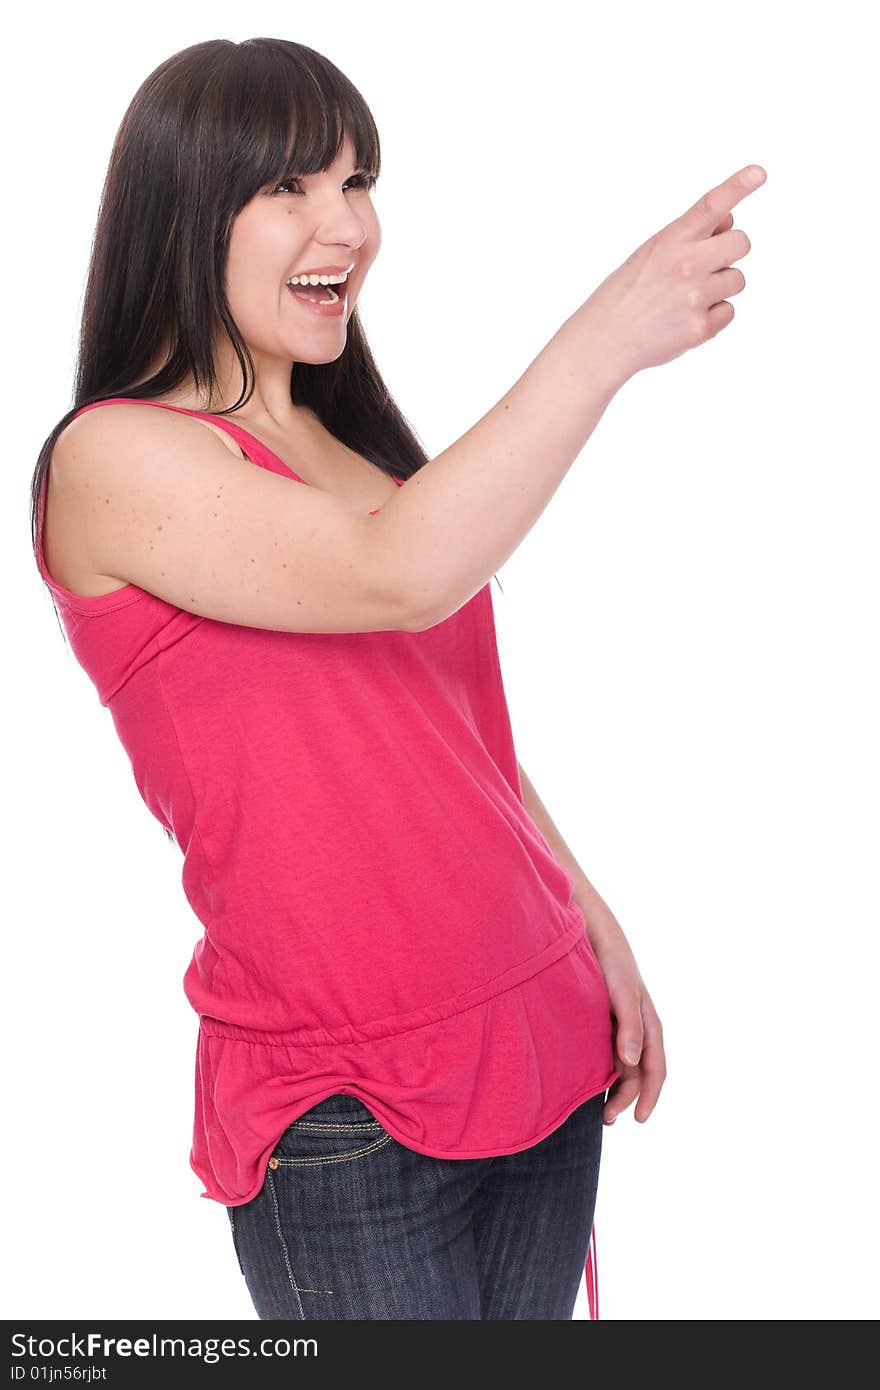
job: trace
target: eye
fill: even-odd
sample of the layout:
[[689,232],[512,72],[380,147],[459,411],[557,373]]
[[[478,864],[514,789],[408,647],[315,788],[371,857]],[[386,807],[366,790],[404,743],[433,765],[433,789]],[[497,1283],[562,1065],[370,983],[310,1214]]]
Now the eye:
[[354,186],[365,189],[372,189],[376,183],[376,177],[365,172],[361,171],[348,180],[347,183]]
[[[376,177],[361,171],[347,180],[343,187],[351,186],[363,189],[370,189],[375,186]],[[274,186],[273,193],[277,193],[280,189],[292,189],[294,185],[299,185],[299,180],[290,176]],[[301,193],[302,189],[297,189]]]

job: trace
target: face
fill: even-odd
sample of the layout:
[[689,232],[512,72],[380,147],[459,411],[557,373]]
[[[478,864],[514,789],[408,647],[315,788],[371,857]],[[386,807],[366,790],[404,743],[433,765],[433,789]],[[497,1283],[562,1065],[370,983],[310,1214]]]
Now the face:
[[[353,145],[347,133],[339,156],[330,169],[265,187],[243,208],[234,221],[230,237],[225,287],[232,316],[255,358],[281,358],[288,362],[324,363],[335,360],[345,348],[347,322],[368,271],[381,246],[381,230],[365,178],[358,175]],[[292,276],[327,266],[347,267],[354,264],[346,282],[332,287],[341,300],[342,313],[332,314],[316,312],[286,285]],[[320,285],[309,293],[326,298],[329,289]]]

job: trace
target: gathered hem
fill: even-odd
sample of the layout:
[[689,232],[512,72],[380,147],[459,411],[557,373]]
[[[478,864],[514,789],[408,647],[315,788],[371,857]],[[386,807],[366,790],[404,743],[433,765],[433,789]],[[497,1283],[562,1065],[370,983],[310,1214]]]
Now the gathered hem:
[[[532,1147],[546,1138],[564,1123],[577,1107],[607,1090],[619,1076],[619,1071],[613,1070],[610,1076],[600,1084],[592,1084],[578,1094],[564,1106],[562,1110],[538,1132],[527,1139],[502,1148],[494,1147],[463,1151],[459,1149],[447,1150],[418,1144],[397,1129],[396,1125],[379,1120],[391,1137],[405,1147],[426,1156],[447,1159],[484,1159],[522,1151]],[[232,1200],[206,1190],[199,1195],[231,1207],[244,1205],[259,1194],[265,1175],[261,1175],[259,1183],[247,1196]],[[353,1088],[346,1088],[344,1092],[363,1100],[378,1120],[374,1100],[361,1095]],[[318,1104],[322,1097],[310,1101],[310,1106]],[[339,1089],[335,1088],[326,1094],[339,1094]]]
[[202,1196],[227,1206],[243,1205],[261,1192],[269,1162],[284,1131],[306,1111],[331,1094],[349,1094],[362,1102],[392,1139],[415,1152],[441,1159],[482,1159],[516,1152],[536,1145],[561,1124],[576,1107],[612,1085],[619,1075],[614,1062],[610,1001],[603,975],[586,935],[581,933],[569,950],[538,971],[466,1009],[451,1012],[430,1024],[375,1040],[319,1049],[293,1045],[257,1046],[252,1038],[240,1039],[200,1030],[196,1060],[196,1120],[189,1165],[205,1186]]

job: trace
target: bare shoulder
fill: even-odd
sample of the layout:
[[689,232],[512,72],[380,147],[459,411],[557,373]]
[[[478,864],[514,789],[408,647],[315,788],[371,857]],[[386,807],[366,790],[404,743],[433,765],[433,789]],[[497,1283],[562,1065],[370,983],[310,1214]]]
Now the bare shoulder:
[[158,404],[119,401],[100,405],[79,415],[67,425],[56,443],[55,453],[65,440],[65,452],[78,453],[77,443],[87,447],[89,441],[97,442],[121,434],[137,443],[149,443],[171,432],[183,439],[194,438],[193,430],[208,430],[236,457],[244,459],[243,451],[228,432],[216,423],[175,410],[161,408]]
[[125,455],[203,437],[208,430],[233,456],[244,461],[245,455],[230,434],[212,421],[147,404],[115,401],[84,412],[69,422],[57,439],[50,462],[42,540],[45,561],[53,578],[73,593],[88,597],[100,596],[125,587],[129,581],[97,571],[91,555],[94,527],[83,524],[82,504],[99,480],[98,460],[117,449],[121,460]]
[[357,632],[410,629],[422,619],[402,578],[403,561],[391,565],[371,516],[340,494],[302,483],[234,452],[202,418],[141,403],[113,402],[80,414],[60,433],[50,466],[43,554],[52,577],[75,593],[98,595],[131,584],[173,606],[215,621],[285,632]]

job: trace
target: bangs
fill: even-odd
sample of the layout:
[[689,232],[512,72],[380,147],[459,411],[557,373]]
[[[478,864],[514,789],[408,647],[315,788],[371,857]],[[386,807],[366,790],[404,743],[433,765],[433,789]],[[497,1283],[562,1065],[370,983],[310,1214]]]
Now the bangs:
[[378,132],[366,102],[344,74],[318,52],[279,40],[249,40],[237,47],[241,58],[247,50],[246,67],[252,69],[246,76],[246,102],[235,144],[244,156],[254,190],[295,175],[309,175],[327,170],[339,155],[346,134],[354,146],[354,167],[375,181],[381,170],[381,152]]

